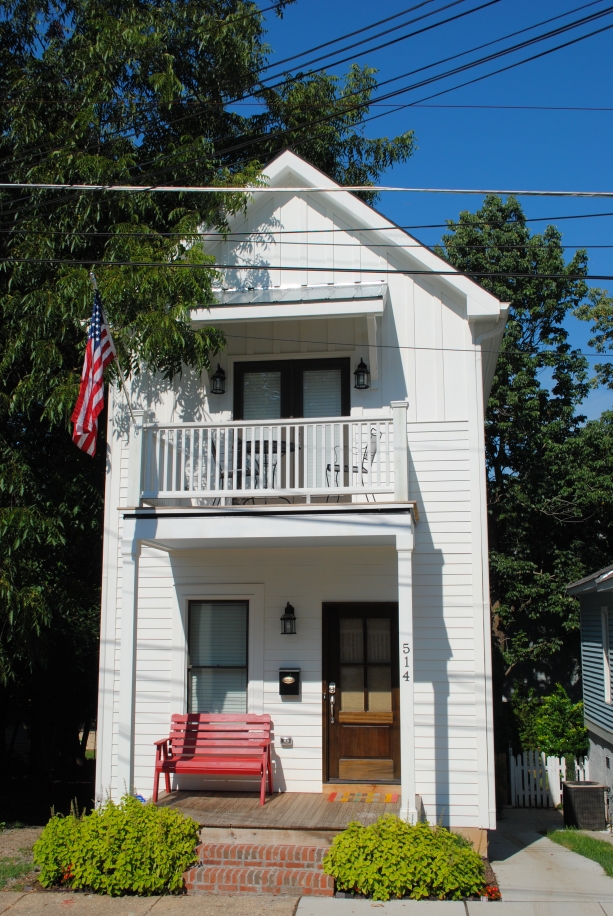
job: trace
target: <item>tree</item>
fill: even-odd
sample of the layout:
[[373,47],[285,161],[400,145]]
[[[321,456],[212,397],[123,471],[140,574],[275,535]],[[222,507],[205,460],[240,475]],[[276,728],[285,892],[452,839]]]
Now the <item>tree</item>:
[[[587,360],[569,345],[564,319],[586,299],[587,256],[581,250],[567,263],[558,229],[549,225],[542,234],[531,234],[518,201],[489,195],[477,213],[462,212],[443,239],[441,254],[462,271],[528,275],[523,277],[482,278],[478,282],[511,307],[486,414],[486,446],[491,585],[498,713],[502,717],[501,695],[510,696],[514,680],[532,679],[539,670],[550,682],[563,679],[567,686],[577,681],[579,661],[578,630],[578,603],[564,592],[567,583],[609,562],[613,531],[612,501],[613,489],[613,415],[586,424],[579,408],[589,389]],[[560,279],[543,279],[543,273]]]
[[[104,432],[95,460],[79,453],[69,439],[69,419],[77,394],[91,300],[88,267],[94,265],[124,369],[134,374],[146,367],[170,379],[188,365],[199,373],[224,344],[222,333],[190,326],[189,308],[211,304],[215,274],[201,232],[203,228],[225,230],[229,215],[246,206],[245,194],[124,193],[4,189],[0,193],[2,263],[0,278],[0,681],[4,686],[0,716],[28,717],[37,746],[60,747],[57,730],[60,717],[75,749],[79,725],[95,712],[96,656],[101,560],[101,525],[104,473]],[[414,135],[368,140],[359,129],[355,103],[366,104],[376,85],[373,70],[353,66],[343,81],[326,73],[304,75],[267,89],[260,78],[268,52],[262,15],[256,4],[242,0],[40,0],[3,0],[0,21],[0,181],[26,183],[243,186],[259,181],[261,165],[284,147],[292,146],[342,181],[374,182],[385,168],[412,155]],[[262,110],[248,118],[238,114],[232,103],[247,96],[259,101]],[[41,737],[44,722],[57,738]],[[290,0],[277,0],[278,14]]]

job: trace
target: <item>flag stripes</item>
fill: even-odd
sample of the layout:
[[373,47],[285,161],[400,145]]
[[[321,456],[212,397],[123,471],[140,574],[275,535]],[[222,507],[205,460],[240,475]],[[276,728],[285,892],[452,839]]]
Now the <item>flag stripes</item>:
[[71,418],[73,425],[73,440],[78,447],[91,456],[95,456],[98,427],[98,417],[103,408],[104,394],[104,369],[116,356],[114,345],[107,325],[104,319],[100,294],[96,288],[94,295],[94,302],[78,398]]

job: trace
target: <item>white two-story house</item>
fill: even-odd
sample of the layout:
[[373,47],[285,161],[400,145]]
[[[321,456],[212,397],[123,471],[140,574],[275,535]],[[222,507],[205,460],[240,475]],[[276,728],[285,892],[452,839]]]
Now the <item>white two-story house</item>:
[[[171,714],[191,711],[269,713],[274,726],[274,792],[322,793],[326,784],[398,786],[403,818],[425,817],[458,828],[494,829],[495,811],[484,443],[484,413],[507,313],[503,304],[370,207],[293,153],[283,152],[265,170],[269,188],[255,192],[246,212],[231,220],[231,235],[208,248],[226,268],[215,307],[193,311],[193,323],[224,329],[228,344],[208,377],[186,372],[172,383],[144,375],[132,384],[133,424],[122,393],[110,393],[104,551],[97,775],[97,797],[120,796],[126,789],[152,796],[155,739],[167,737]],[[177,789],[237,788],[236,779],[183,778],[173,784]],[[294,682],[288,694],[282,682],[290,668]]]

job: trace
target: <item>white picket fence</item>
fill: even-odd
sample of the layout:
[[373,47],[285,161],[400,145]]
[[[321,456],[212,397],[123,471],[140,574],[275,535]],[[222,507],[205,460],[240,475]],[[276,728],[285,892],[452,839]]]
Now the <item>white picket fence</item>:
[[[511,800],[513,807],[554,807],[562,804],[562,783],[566,778],[566,761],[557,757],[549,756],[537,751],[527,751],[515,756],[509,749],[509,771],[511,791]],[[575,779],[582,781],[589,781],[589,761],[586,757],[575,760]]]

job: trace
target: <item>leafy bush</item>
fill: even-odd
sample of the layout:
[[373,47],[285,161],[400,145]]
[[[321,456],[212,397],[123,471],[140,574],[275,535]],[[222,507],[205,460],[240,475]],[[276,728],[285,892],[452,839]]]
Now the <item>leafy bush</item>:
[[573,703],[562,685],[557,684],[554,693],[539,700],[532,689],[527,694],[519,689],[512,701],[523,749],[538,749],[547,755],[570,758],[586,756],[588,749],[587,730],[584,725],[583,702]]
[[455,900],[481,893],[485,884],[483,862],[467,840],[441,827],[433,829],[426,822],[412,826],[392,815],[387,815],[368,827],[355,822],[335,838],[323,864],[324,871],[335,878],[338,888],[371,896],[376,900],[388,900],[392,897],[408,896],[414,899],[432,897]]
[[34,861],[41,869],[39,880],[46,887],[63,883],[77,889],[87,888],[107,895],[136,894],[147,895],[180,891],[183,886],[182,873],[197,860],[195,849],[200,831],[195,821],[169,808],[159,808],[152,804],[143,804],[134,797],[124,796],[119,804],[109,801],[86,816],[53,816],[34,845]]

